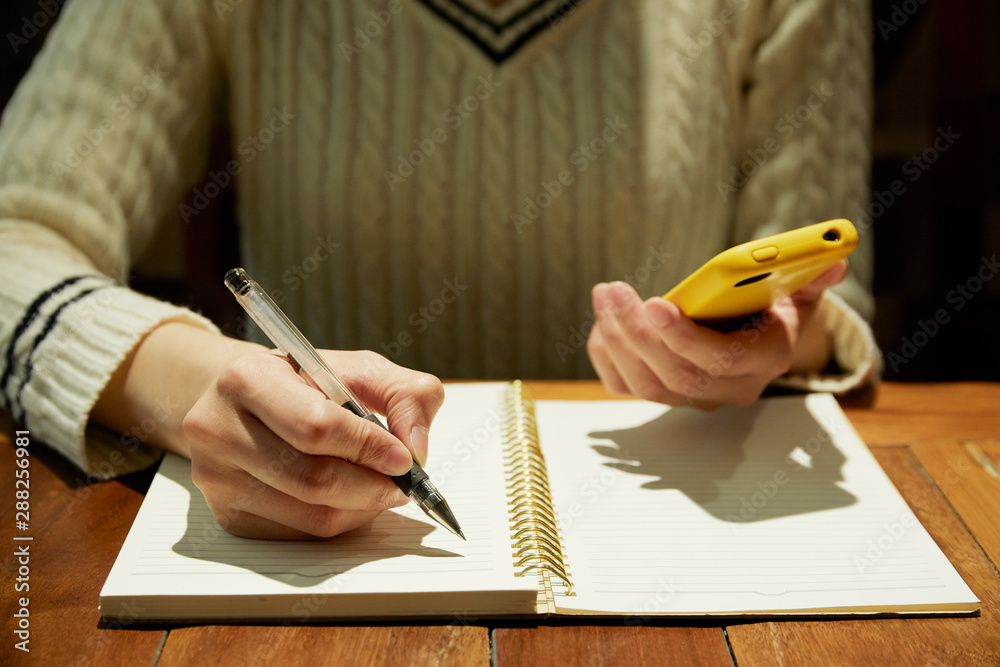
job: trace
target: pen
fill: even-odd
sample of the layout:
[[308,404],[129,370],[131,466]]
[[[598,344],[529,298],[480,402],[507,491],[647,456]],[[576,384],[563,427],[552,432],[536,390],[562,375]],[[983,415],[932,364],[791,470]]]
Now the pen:
[[[241,305],[277,348],[305,373],[326,396],[358,416],[374,423],[387,430],[378,417],[370,412],[337,377],[322,357],[259,285],[241,268],[234,268],[226,274],[224,282]],[[414,461],[410,471],[402,475],[390,477],[398,487],[430,517],[450,531],[464,540],[464,535],[447,502],[432,483],[423,469]]]

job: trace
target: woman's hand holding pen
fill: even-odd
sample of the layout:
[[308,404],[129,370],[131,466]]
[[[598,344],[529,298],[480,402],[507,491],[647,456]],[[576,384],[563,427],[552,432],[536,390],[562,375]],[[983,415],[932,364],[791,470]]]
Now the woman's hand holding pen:
[[[386,414],[391,425],[400,431],[394,435],[340,407],[300,377],[283,357],[268,353],[243,356],[227,366],[184,419],[184,430],[191,444],[192,478],[204,494],[218,521],[230,532],[241,536],[292,539],[333,536],[371,521],[380,511],[409,502],[387,475],[401,475],[409,470],[415,455],[419,462],[426,458],[426,430],[443,400],[443,390],[436,378],[398,367],[369,352],[322,352],[330,364],[343,370],[344,380],[373,408]],[[365,379],[365,369],[378,365],[377,384],[350,381]],[[414,448],[411,452],[403,443],[409,441]]]
[[[152,331],[113,381],[95,409],[94,418],[123,432],[155,398],[169,395],[182,407],[176,424],[165,424],[153,436],[154,443],[191,458],[193,480],[205,497],[217,521],[231,534],[253,538],[288,539],[328,538],[367,523],[382,510],[409,502],[388,476],[408,472],[414,458],[420,463],[426,459],[428,427],[443,401],[443,386],[434,376],[404,369],[371,352],[320,352],[330,364],[341,370],[341,378],[365,403],[388,418],[392,434],[331,401],[298,374],[287,360],[262,346],[234,341],[182,324],[166,324]],[[193,361],[194,380],[178,368],[191,361],[168,355],[172,349],[193,349],[187,345],[195,344],[203,358]],[[108,409],[116,393],[125,411]],[[214,350],[215,364],[205,364],[206,348]],[[156,376],[161,381],[142,386]]]
[[755,325],[724,334],[698,325],[665,299],[656,296],[643,302],[633,288],[624,282],[595,285],[592,295],[596,321],[587,343],[588,354],[603,384],[609,391],[673,405],[691,405],[704,409],[712,409],[725,404],[749,404],[756,400],[771,381],[789,371],[819,371],[826,365],[830,352],[824,323],[818,313],[818,305],[824,290],[840,282],[846,274],[846,261],[842,261],[794,294],[774,304],[762,314]]

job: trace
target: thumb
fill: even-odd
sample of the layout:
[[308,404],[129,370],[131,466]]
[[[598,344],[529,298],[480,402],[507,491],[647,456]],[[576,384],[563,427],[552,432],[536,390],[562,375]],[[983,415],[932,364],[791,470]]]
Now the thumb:
[[362,391],[366,396],[358,396],[373,410],[377,410],[386,416],[388,429],[408,448],[416,461],[423,466],[426,462],[428,453],[428,436],[431,423],[443,403],[444,391],[442,383],[434,376],[393,365],[376,385],[367,385]]
[[825,290],[841,282],[846,276],[848,265],[847,260],[843,259],[794,293],[791,297],[797,302],[814,302],[819,300]]
[[344,352],[324,351],[324,356],[337,363],[342,371],[341,378],[367,408],[386,416],[388,430],[409,449],[412,456],[422,465],[426,460],[428,447],[428,433],[432,420],[444,401],[444,388],[439,379],[432,375],[404,368],[373,352]]
[[386,414],[391,432],[409,448],[415,459],[421,465],[426,464],[429,444],[428,437],[431,423],[444,401],[444,388],[440,381],[432,375],[407,371],[411,377],[400,388],[398,393],[394,395],[387,406]]

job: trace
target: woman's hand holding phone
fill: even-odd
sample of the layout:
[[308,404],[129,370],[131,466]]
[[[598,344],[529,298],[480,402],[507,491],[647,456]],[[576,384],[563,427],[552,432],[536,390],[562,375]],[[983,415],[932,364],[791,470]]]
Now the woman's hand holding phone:
[[[857,244],[857,235],[848,221],[835,221],[847,239],[819,252],[807,262],[814,267],[824,265],[808,284],[797,284],[790,295],[774,289],[771,303],[763,310],[720,332],[717,321],[697,321],[688,317],[670,297],[677,291],[642,301],[634,289],[625,282],[596,285],[591,293],[597,319],[587,342],[588,353],[600,379],[609,391],[672,405],[689,405],[710,410],[725,404],[746,405],[756,400],[771,381],[788,372],[820,371],[828,362],[831,351],[818,305],[824,291],[843,280],[848,266],[845,257]],[[746,253],[775,242],[784,250],[783,239],[801,240],[808,227],[731,249],[713,259],[683,284],[720,291],[722,299],[735,304],[732,291],[754,282],[741,279],[730,282],[702,279],[721,263],[731,265],[732,252],[741,249]],[[801,276],[801,254],[797,265],[790,270]],[[782,268],[777,261],[771,268],[778,277]],[[787,257],[795,256],[795,247],[788,247]],[[706,300],[705,305],[722,303],[719,299]],[[737,308],[728,315],[746,315]]]

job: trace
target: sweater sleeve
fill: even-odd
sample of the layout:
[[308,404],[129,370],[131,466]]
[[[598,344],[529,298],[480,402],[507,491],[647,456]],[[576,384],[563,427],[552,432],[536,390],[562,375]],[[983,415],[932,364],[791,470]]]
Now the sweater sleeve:
[[[871,29],[869,7],[863,0],[777,0],[764,6],[750,31],[757,37],[748,44],[747,70],[743,73],[744,107],[742,141],[729,183],[719,183],[720,191],[735,198],[737,243],[833,218],[847,218],[859,225],[870,195],[870,139],[873,113]],[[828,292],[821,305],[835,359],[842,372],[834,375],[784,376],[775,383],[802,389],[844,392],[878,380],[882,360],[869,324],[875,311],[871,292],[873,244],[870,230],[858,225],[860,243],[850,258],[847,279]]]
[[190,311],[140,295],[125,286],[131,258],[150,237],[157,222],[175,215],[182,195],[201,172],[219,76],[214,62],[211,5],[187,0],[78,0],[68,3],[0,121],[0,403],[38,439],[49,444],[93,477],[104,479],[149,464],[158,453],[138,441],[157,425],[151,419],[125,434],[111,434],[89,423],[89,414],[114,371],[146,333],[160,323],[173,320],[211,329],[213,324]]

